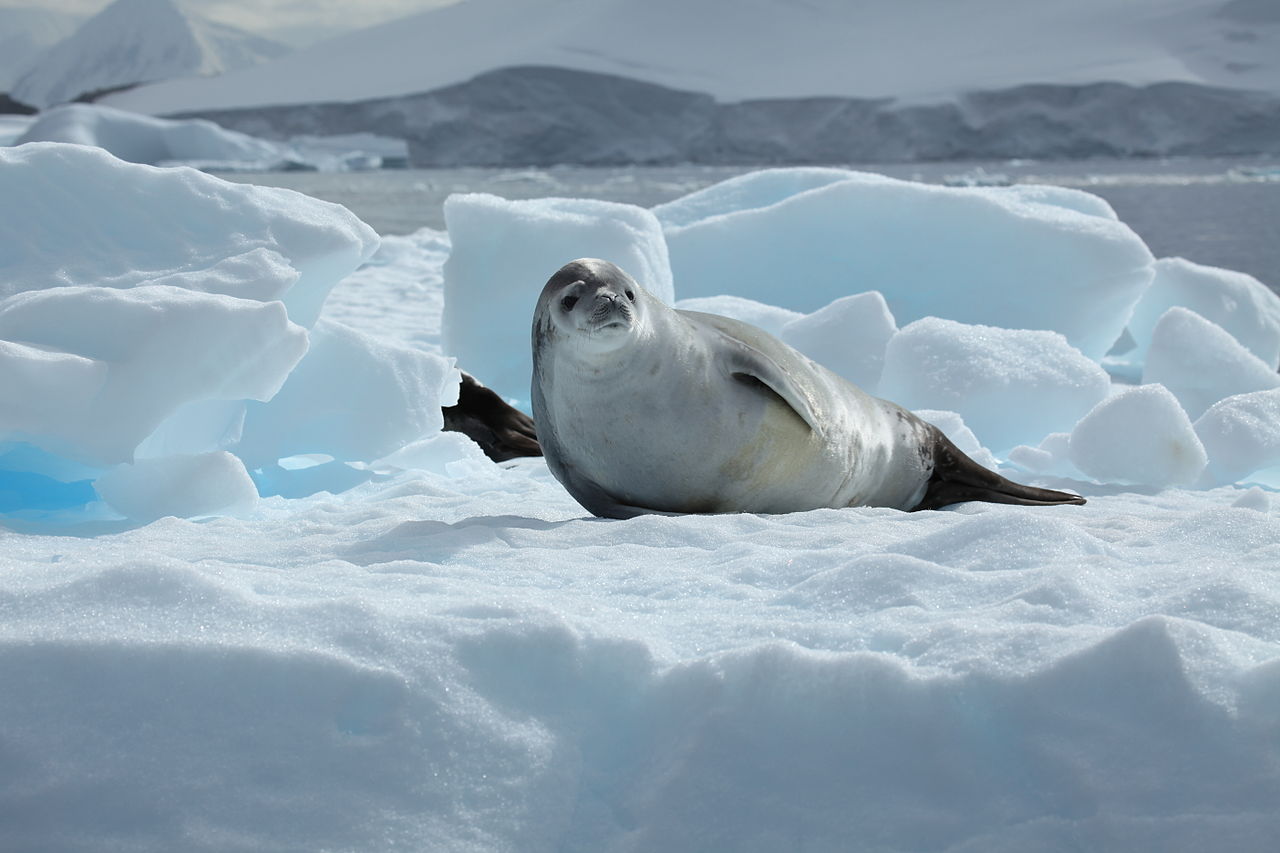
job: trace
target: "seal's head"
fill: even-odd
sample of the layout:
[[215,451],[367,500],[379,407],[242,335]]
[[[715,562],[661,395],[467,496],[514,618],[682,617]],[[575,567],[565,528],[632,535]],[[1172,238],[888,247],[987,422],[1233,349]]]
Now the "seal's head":
[[542,291],[535,316],[534,333],[534,349],[558,341],[573,341],[575,346],[593,352],[607,352],[623,346],[641,333],[645,316],[645,292],[627,273],[608,261],[584,257],[566,264],[550,278]]

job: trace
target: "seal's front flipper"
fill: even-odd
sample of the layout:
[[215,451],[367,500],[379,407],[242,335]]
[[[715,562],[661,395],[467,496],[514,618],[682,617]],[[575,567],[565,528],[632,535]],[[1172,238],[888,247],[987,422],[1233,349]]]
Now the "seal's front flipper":
[[518,457],[543,455],[537,440],[534,422],[529,416],[510,406],[497,394],[463,371],[458,404],[442,408],[444,424],[443,429],[462,433],[477,443],[492,461],[501,462]]
[[1008,504],[1039,506],[1069,504],[1080,505],[1087,503],[1083,497],[1065,492],[1028,486],[1014,482],[975,462],[961,451],[938,430],[934,446],[934,469],[925,494],[914,510],[934,509],[966,501],[978,501]]
[[781,366],[769,350],[782,345],[758,330],[728,318],[694,312],[681,312],[687,317],[694,318],[703,325],[712,327],[720,333],[723,347],[720,353],[721,367],[725,374],[741,382],[764,390],[792,409],[799,418],[804,421],[815,434],[822,436],[824,420],[812,390]]

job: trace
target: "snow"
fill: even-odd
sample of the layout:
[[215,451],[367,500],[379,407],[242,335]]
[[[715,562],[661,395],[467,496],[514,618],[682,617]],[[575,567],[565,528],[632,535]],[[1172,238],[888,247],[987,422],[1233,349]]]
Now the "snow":
[[258,490],[241,460],[227,451],[213,451],[208,453],[142,459],[110,469],[94,481],[94,488],[107,506],[133,521],[150,522],[166,516],[195,517],[217,514],[236,515],[252,509],[258,498]]
[[218,74],[284,55],[288,48],[264,38],[201,18],[173,0],[116,0],[80,26],[75,32],[37,56],[11,88],[14,99],[41,109],[75,100],[80,96],[131,85],[197,75]]
[[1208,475],[1214,484],[1235,482],[1265,469],[1280,465],[1280,433],[1276,430],[1277,419],[1280,415],[1280,391],[1272,389],[1233,396],[1217,402],[1195,422],[1195,429],[1209,455]]
[[307,331],[290,321],[282,304],[201,293],[169,285],[141,285],[126,289],[79,284],[17,294],[0,302],[0,339],[7,343],[1,437],[24,441],[85,464],[103,466],[132,461],[135,449],[183,406],[202,400],[270,399],[307,351]]
[[1135,84],[1178,81],[1245,89],[1280,90],[1280,28],[1273,23],[1219,16],[1222,0],[1132,0],[1119,8],[1106,0],[1028,4],[1012,0],[974,0],[904,5],[887,0],[851,4],[838,0],[751,0],[727,15],[716,7],[661,0],[638,5],[628,0],[466,0],[327,41],[262,66],[207,79],[172,80],[113,96],[112,104],[153,114],[327,101],[358,101],[441,89],[502,67],[541,66],[623,76],[673,89],[705,93],[723,101],[833,96],[931,101],[961,93],[1028,83],[1084,84],[1113,81]]
[[888,341],[878,394],[911,409],[937,409],[958,412],[984,444],[998,451],[1038,441],[1050,432],[1068,430],[1108,394],[1111,380],[1100,366],[1069,345],[1060,334],[1046,331],[975,326],[932,317],[909,324]]
[[1179,306],[1186,308],[1226,330],[1251,352],[1273,369],[1280,363],[1280,297],[1255,278],[1244,273],[1197,264],[1181,258],[1163,258],[1155,263],[1155,276],[1151,285],[1136,304],[1128,328],[1136,344],[1135,350],[1124,357],[1141,364],[1157,323],[1169,308]]
[[709,297],[695,297],[680,299],[674,303],[674,307],[685,310],[724,315],[756,326],[776,336],[780,336],[784,328],[789,324],[806,316],[798,312],[738,296],[720,295]]
[[[106,475],[117,498],[107,502],[131,517],[148,517],[155,506],[211,508],[209,498],[171,499],[160,476],[154,500],[138,493],[146,477],[111,470],[145,456],[186,471],[173,457],[196,457],[229,486],[210,492],[240,494],[247,479],[242,464],[237,474],[214,452],[243,444],[259,465],[265,448],[281,445],[273,430],[289,429],[295,441],[315,441],[329,429],[328,443],[311,450],[338,453],[349,446],[350,411],[325,418],[300,402],[322,394],[311,383],[357,386],[347,401],[385,402],[390,411],[375,412],[354,446],[384,454],[396,448],[385,436],[409,423],[438,429],[449,370],[438,356],[410,351],[406,354],[327,324],[310,335],[328,290],[374,252],[378,237],[344,208],[286,191],[227,183],[189,169],[158,169],[125,163],[96,148],[58,143],[35,143],[0,151],[0,232],[10,249],[0,257],[0,448],[17,450],[18,469],[45,479],[26,478],[21,492],[57,504],[67,490],[56,483],[91,481]],[[249,402],[271,400],[285,385],[293,408],[284,416]],[[343,362],[317,381],[317,368],[336,355]],[[296,420],[304,413],[313,417],[303,430]]]
[[[1052,194],[1020,187],[968,189],[933,186],[852,171],[821,170],[822,185],[783,196],[779,176],[769,171],[750,173],[710,187],[667,209],[666,234],[672,269],[683,298],[727,293],[810,313],[842,295],[873,290],[881,292],[898,323],[904,325],[932,314],[971,324],[1058,331],[1088,356],[1099,359],[1119,337],[1133,306],[1153,278],[1153,257],[1136,234],[1095,205],[1087,212],[1061,203],[1079,194]],[[801,188],[812,171],[800,168],[786,188]]]
[[394,452],[412,440],[442,429],[441,406],[456,404],[459,375],[444,358],[418,350],[386,342],[341,324],[322,319],[311,332],[308,358],[291,373],[278,394],[263,403],[248,405],[243,434],[236,451],[252,468],[302,454],[323,454],[343,462],[369,461]]
[[778,338],[856,385],[874,393],[879,384],[887,345],[898,329],[882,294],[873,291],[839,298],[817,311],[788,322],[779,330]]
[[281,169],[291,161],[290,151],[284,146],[225,129],[205,120],[175,121],[148,117],[106,107],[75,103],[43,111],[14,144],[43,141],[70,143],[100,147],[119,158],[135,163],[158,165],[193,160],[209,168],[238,168],[255,167],[262,170]]
[[1102,482],[1142,484],[1159,487],[1195,484],[1207,465],[1206,452],[1186,413],[1169,390],[1156,383],[1125,389],[1103,401],[1076,424],[1070,435],[1069,450],[1071,460],[1081,471]]
[[16,134],[7,143],[15,145],[38,141],[71,143],[99,147],[126,161],[150,165],[189,165],[207,171],[264,171],[308,168],[323,171],[345,171],[382,167],[384,160],[403,162],[407,157],[406,143],[369,134],[357,134],[328,137],[303,136],[286,143],[268,141],[223,128],[203,119],[174,120],[154,118],[99,105],[71,104],[47,109],[31,120],[15,123]]
[[[964,447],[1017,479],[1081,489],[1088,505],[1037,508],[974,504],[919,514],[867,507],[785,514],[588,519],[538,459],[492,465],[462,435],[437,433],[425,414],[447,400],[445,256],[452,246],[465,272],[488,270],[476,249],[507,226],[498,205],[461,200],[477,229],[375,241],[346,211],[292,194],[224,183],[195,171],[128,165],[92,149],[43,143],[0,152],[0,311],[61,297],[67,309],[0,334],[0,384],[5,399],[36,408],[77,402],[151,335],[115,326],[75,301],[91,290],[156,306],[154,323],[192,303],[229,316],[274,312],[286,338],[305,334],[310,348],[276,395],[279,440],[305,435],[317,410],[345,416],[318,442],[273,448],[296,454],[247,471],[237,443],[151,455],[105,469],[10,439],[0,452],[0,849],[21,850],[581,850],[1061,850],[1269,851],[1280,830],[1280,712],[1280,522],[1272,486],[1236,482],[1280,461],[1280,389],[1228,397],[1194,422],[1162,386],[1120,387],[1076,423],[1038,443],[1051,463],[1066,454],[1099,482],[1029,474],[984,451],[981,429],[953,412],[921,412]],[[907,325],[892,339],[973,342],[1050,361],[1086,359],[1049,332],[985,331],[944,318]],[[578,211],[493,245],[528,258],[538,242],[608,232]],[[219,350],[202,382],[267,379]],[[492,304],[538,291],[555,266],[488,294]],[[245,400],[202,399],[188,417],[206,425]],[[490,338],[496,354],[528,348],[528,315],[513,339]],[[1003,413],[1010,422],[1035,417],[1048,392]],[[183,326],[194,350],[218,342],[214,330]],[[651,232],[634,230],[630,250],[658,253]],[[1213,480],[1186,484],[1206,451]],[[783,249],[807,218],[774,234]],[[316,300],[289,303],[298,287],[315,287]],[[138,387],[140,404],[173,389]],[[825,325],[808,337],[835,343]],[[997,378],[1015,366],[991,359]]]
[[1216,402],[1232,395],[1280,387],[1280,376],[1276,370],[1251,353],[1228,332],[1192,311],[1175,305],[1161,316],[1152,333],[1143,372],[1143,382],[1161,383],[1175,395],[1190,418],[1197,418]]
[[[164,285],[258,301],[283,300],[294,322],[312,326],[329,290],[376,249],[377,235],[343,208],[280,189],[236,186],[189,169],[124,168],[104,150],[74,145],[35,143],[0,150],[0,197],[5,200],[0,236],[23,249],[0,255],[0,298],[24,291],[79,284],[127,288],[144,284]],[[77,195],[70,198],[61,188],[75,186]]]

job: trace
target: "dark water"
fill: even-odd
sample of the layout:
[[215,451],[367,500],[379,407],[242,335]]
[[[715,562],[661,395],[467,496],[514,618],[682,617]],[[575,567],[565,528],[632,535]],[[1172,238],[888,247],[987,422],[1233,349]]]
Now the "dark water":
[[[1280,293],[1280,162],[1222,159],[1182,159],[1068,162],[950,163],[855,166],[895,177],[935,183],[999,176],[1021,183],[1043,183],[1080,188],[1103,197],[1146,242],[1157,257],[1181,256],[1196,262],[1249,272]],[[454,192],[487,192],[511,199],[559,196],[603,199],[652,206],[746,171],[747,167],[682,166],[600,168],[403,170],[349,173],[282,173],[223,175],[231,180],[286,187],[345,205],[382,234],[403,234],[423,227],[444,228],[443,200]]]

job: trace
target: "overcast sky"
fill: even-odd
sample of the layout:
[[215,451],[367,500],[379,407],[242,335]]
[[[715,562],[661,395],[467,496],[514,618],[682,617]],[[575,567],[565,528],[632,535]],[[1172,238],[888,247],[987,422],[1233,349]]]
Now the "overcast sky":
[[[379,23],[448,3],[456,0],[183,0],[186,4],[212,19],[294,43],[304,43],[329,34]],[[0,0],[0,6],[57,9],[88,15],[94,14],[109,4],[110,0]]]

